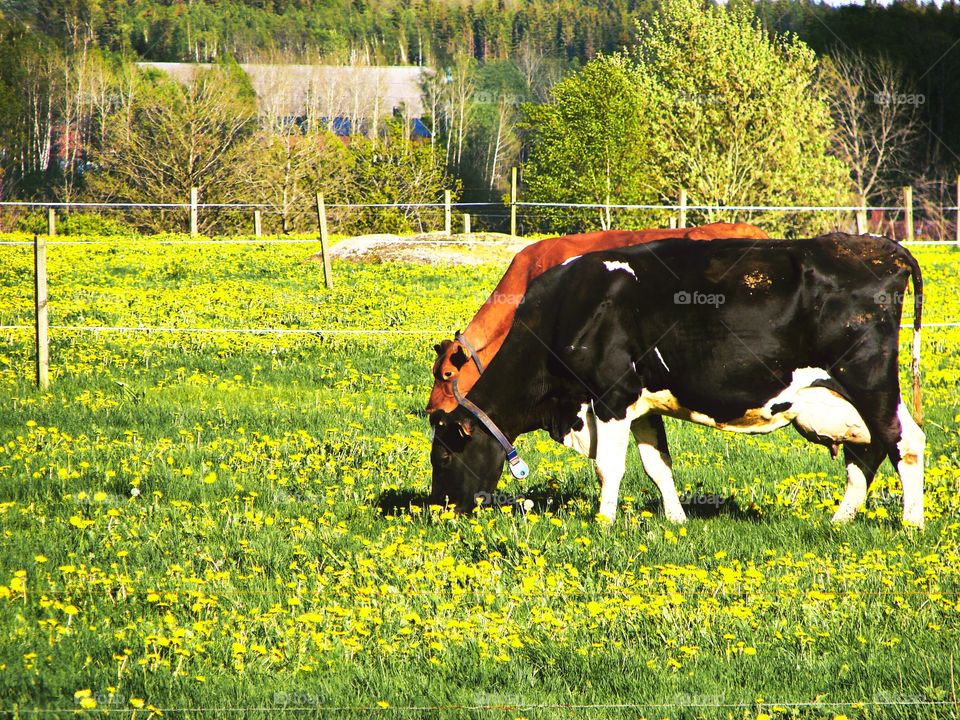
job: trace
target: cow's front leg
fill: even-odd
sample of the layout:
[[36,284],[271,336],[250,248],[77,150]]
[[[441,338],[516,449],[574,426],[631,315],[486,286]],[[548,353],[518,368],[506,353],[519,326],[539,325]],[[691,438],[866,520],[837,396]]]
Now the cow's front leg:
[[631,428],[636,441],[645,472],[659,489],[662,499],[665,517],[671,522],[685,523],[687,519],[677,493],[672,472],[672,464],[662,417],[658,415],[649,414],[636,419]]
[[611,523],[615,520],[620,486],[626,468],[626,455],[629,444],[631,421],[624,419],[596,423],[596,471],[601,484],[599,515]]

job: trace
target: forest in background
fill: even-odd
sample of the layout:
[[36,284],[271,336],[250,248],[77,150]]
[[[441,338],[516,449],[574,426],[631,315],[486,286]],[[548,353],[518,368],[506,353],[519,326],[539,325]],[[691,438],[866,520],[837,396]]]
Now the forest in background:
[[[0,130],[3,197],[73,199],[91,191],[80,172],[106,160],[102,145],[121,109],[131,118],[131,98],[157,94],[135,92],[131,61],[303,62],[422,65],[445,82],[424,83],[427,123],[435,132],[434,144],[446,177],[438,176],[431,164],[426,195],[444,186],[461,188],[464,199],[482,200],[502,198],[510,166],[529,156],[530,132],[524,133],[524,108],[549,102],[554,85],[596,57],[628,46],[637,39],[637,23],[656,17],[660,2],[609,0],[603,2],[541,1],[384,2],[283,0],[158,2],[145,0],[112,3],[89,0],[9,0],[0,6]],[[859,57],[888,70],[883,88],[910,102],[909,142],[900,143],[898,162],[887,164],[878,183],[853,182],[871,202],[889,202],[898,184],[911,183],[930,201],[949,205],[960,163],[960,122],[954,111],[960,104],[960,8],[953,2],[940,6],[910,2],[837,8],[813,2],[732,2],[755,15],[770,34],[795,35],[822,57]],[[110,89],[98,101],[91,79],[80,80],[80,67],[95,64],[111,76]],[[37,130],[49,115],[47,126],[77,126],[56,149]],[[393,146],[400,157],[415,152],[402,128],[395,128]],[[24,82],[36,90],[25,108]],[[99,189],[102,196],[120,197],[115,187]],[[366,192],[355,182],[351,200]],[[244,124],[239,134],[255,132],[252,124]],[[19,143],[22,150],[18,159],[9,151]],[[33,129],[23,123],[32,113]]]

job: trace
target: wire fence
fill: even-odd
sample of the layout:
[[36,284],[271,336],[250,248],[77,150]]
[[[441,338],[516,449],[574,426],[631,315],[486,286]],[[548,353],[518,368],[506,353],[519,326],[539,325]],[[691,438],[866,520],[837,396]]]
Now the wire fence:
[[[766,711],[777,712],[777,708],[800,710],[815,710],[907,708],[922,709],[953,708],[954,712],[960,711],[958,700],[927,700],[918,698],[898,700],[819,701],[703,702],[598,703],[523,703],[416,705],[392,705],[386,702],[366,705],[288,704],[267,704],[248,706],[192,707],[188,706],[155,708],[156,714],[216,716],[221,714],[246,715],[252,713],[268,714],[283,713],[322,715],[349,714],[366,714],[369,718],[405,714],[433,717],[440,713],[488,713],[563,711],[579,714],[622,712],[733,710]],[[15,714],[36,716],[76,714],[79,706],[64,708],[31,708],[17,707]],[[130,714],[131,708],[97,706],[96,713]]]
[[[681,191],[679,203],[605,203],[542,202],[517,200],[514,186],[510,202],[452,201],[449,194],[442,200],[411,202],[351,203],[326,203],[326,210],[349,213],[332,220],[355,235],[365,221],[371,229],[383,229],[376,219],[378,212],[397,210],[409,218],[412,227],[422,232],[441,229],[449,235],[453,230],[454,213],[459,213],[457,220],[469,228],[474,221],[485,229],[502,229],[509,217],[510,235],[516,235],[519,230],[542,229],[569,224],[587,229],[604,229],[609,227],[656,223],[684,226],[689,212],[704,220],[720,217],[751,221],[768,220],[775,224],[782,224],[783,217],[810,214],[828,215],[827,224],[836,227],[857,228],[859,232],[872,230],[904,241],[926,236],[936,241],[954,241],[960,244],[960,206],[926,201],[913,202],[912,190],[905,188],[903,205],[754,205],[694,204],[686,202],[686,191]],[[188,224],[191,234],[197,234],[200,214],[213,212],[254,213],[255,235],[261,235],[261,214],[282,217],[284,231],[291,216],[301,223],[311,210],[302,203],[279,206],[275,203],[238,202],[234,203],[201,203],[193,191],[190,202],[1,201],[0,209],[48,210],[48,234],[54,234],[56,212],[87,211],[104,212],[177,211]],[[234,222],[233,233],[239,228]]]

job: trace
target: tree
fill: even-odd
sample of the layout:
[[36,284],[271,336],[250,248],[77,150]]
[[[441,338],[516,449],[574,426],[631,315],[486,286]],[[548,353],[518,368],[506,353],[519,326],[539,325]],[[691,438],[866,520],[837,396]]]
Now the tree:
[[823,61],[822,79],[830,105],[835,126],[833,141],[834,154],[849,168],[852,189],[863,201],[893,197],[908,171],[911,149],[919,135],[918,108],[925,98],[911,90],[902,71],[884,57],[872,59],[860,53],[838,55]]
[[[759,205],[831,205],[848,201],[845,167],[829,151],[833,131],[829,105],[816,81],[817,62],[813,51],[794,37],[769,36],[752,15],[750,7],[703,6],[699,0],[674,0],[663,5],[659,15],[639,25],[640,35],[632,56],[637,60],[639,75],[667,100],[664,110],[657,114],[656,132],[670,149],[660,164],[661,198],[674,199],[681,188],[687,188],[694,204]],[[812,215],[792,216],[770,212],[763,219],[783,232],[808,232],[819,229]],[[730,219],[739,213],[708,212],[699,216],[706,220]]]
[[[525,193],[532,201],[599,204],[644,203],[656,200],[661,189],[657,161],[662,152],[654,120],[659,113],[656,94],[627,57],[615,55],[600,57],[555,85],[549,102],[543,105],[525,105],[521,129],[526,132],[531,154],[523,169]],[[612,214],[608,208],[586,211],[542,210],[539,224],[558,230],[612,225]],[[637,215],[628,219],[621,216],[618,225],[634,223],[645,224],[648,218]]]
[[251,144],[258,149],[246,159],[239,158],[244,194],[259,203],[268,205],[271,212],[280,218],[280,230],[285,233],[315,225],[314,200],[316,192],[324,192],[327,203],[346,200],[345,178],[349,175],[351,156],[338,137],[320,129],[303,132],[296,124],[283,129],[260,128]]
[[[182,85],[155,71],[142,74],[128,107],[120,108],[108,118],[105,143],[93,159],[97,171],[91,181],[92,192],[99,198],[135,202],[185,202],[192,187],[197,187],[202,202],[231,202],[240,199],[241,184],[235,161],[247,151],[255,117],[255,96],[243,72],[234,64],[198,71],[188,85]],[[205,223],[213,222],[210,214],[204,214]]]
[[[357,203],[410,204],[436,203],[442,200],[444,190],[451,187],[457,195],[459,186],[448,177],[442,155],[428,143],[407,139],[401,121],[392,120],[386,123],[384,135],[376,140],[354,135],[350,142],[351,167],[349,197]],[[337,227],[350,228],[369,232],[372,227],[383,232],[393,232],[415,230],[421,231],[439,225],[441,208],[425,209],[400,205],[396,207],[345,213]]]

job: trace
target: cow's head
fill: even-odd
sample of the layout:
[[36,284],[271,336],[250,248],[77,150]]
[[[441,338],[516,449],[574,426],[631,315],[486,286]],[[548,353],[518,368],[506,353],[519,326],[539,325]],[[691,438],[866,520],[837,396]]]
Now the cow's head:
[[433,366],[434,383],[426,410],[429,414],[441,409],[451,413],[458,405],[453,393],[453,382],[457,380],[460,393],[466,394],[480,376],[475,364],[470,359],[467,350],[458,340],[445,340],[433,347],[438,355]]
[[506,453],[494,437],[466,409],[458,408],[452,412],[438,410],[432,414],[430,420],[434,433],[431,453],[432,475],[432,487],[430,502],[436,504],[452,503],[459,512],[468,512],[474,507],[476,494],[483,492],[491,493],[495,491],[506,459]]

